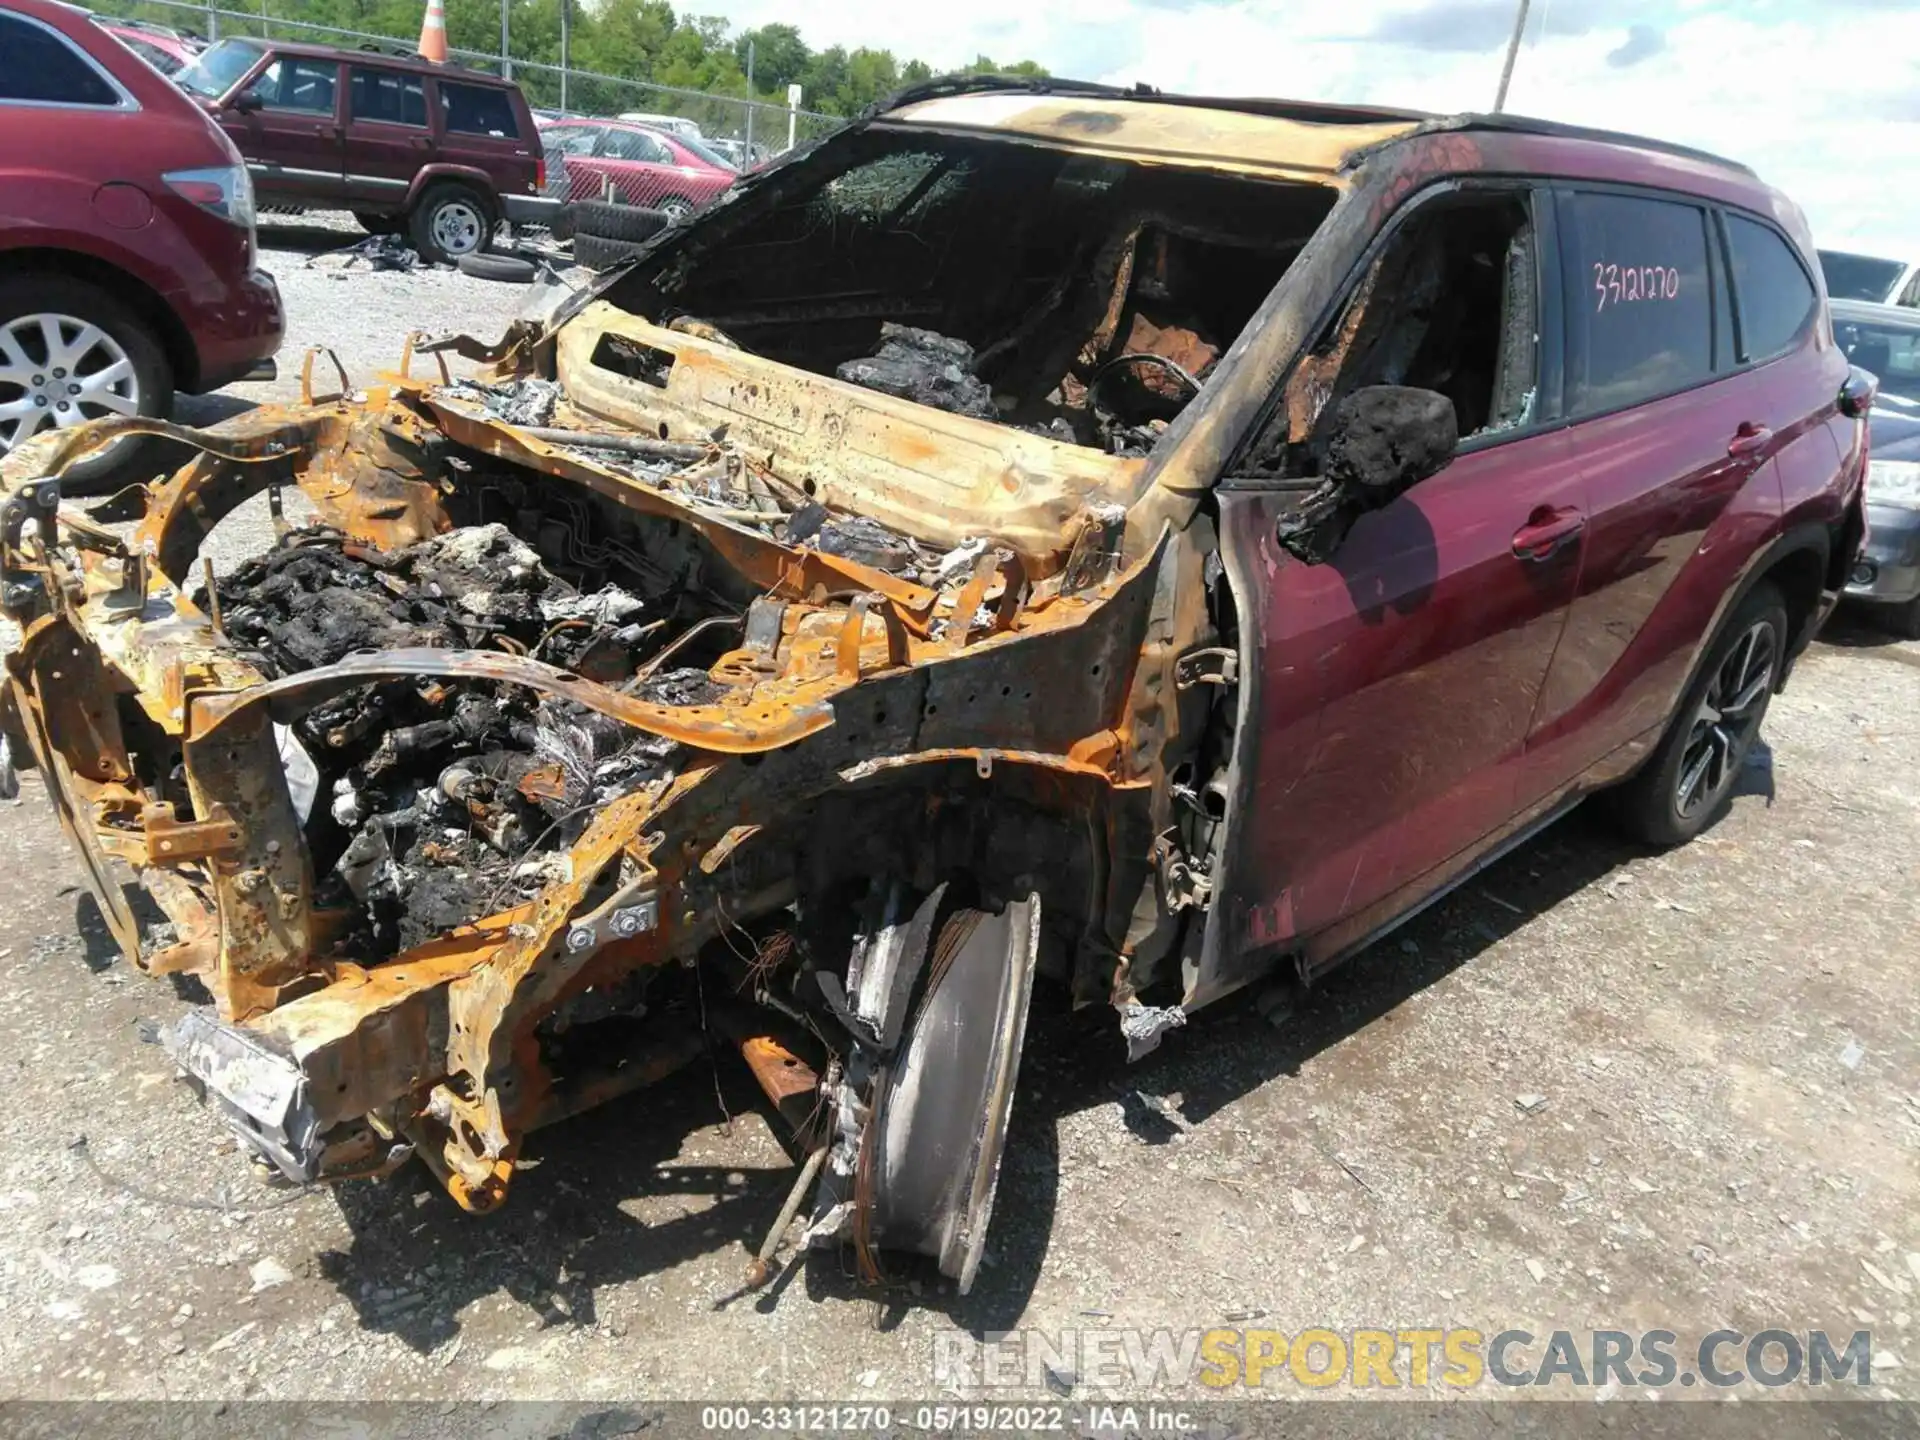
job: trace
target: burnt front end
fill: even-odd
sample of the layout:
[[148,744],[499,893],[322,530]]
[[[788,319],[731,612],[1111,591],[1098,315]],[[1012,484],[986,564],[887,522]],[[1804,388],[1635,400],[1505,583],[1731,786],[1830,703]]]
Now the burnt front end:
[[[975,1265],[1035,976],[1077,1001],[1135,1001],[1130,966],[1143,934],[1171,944],[1151,897],[1163,747],[1181,728],[1172,660],[1184,547],[1170,531],[1133,547],[1115,502],[1139,462],[1018,436],[1019,470],[962,459],[938,476],[889,423],[911,403],[802,375],[609,311],[565,329],[537,364],[530,336],[475,380],[398,376],[366,395],[254,412],[202,433],[163,427],[196,457],[148,493],[137,525],[107,527],[61,499],[59,473],[84,447],[149,421],[109,422],[7,458],[2,563],[12,645],[1,713],[14,763],[39,769],[115,938],[145,972],[196,976],[212,1000],[170,1029],[170,1052],[257,1155],[303,1183],[377,1174],[417,1155],[469,1210],[501,1204],[529,1131],[665,1076],[715,1042],[739,1051],[823,1177],[814,1230],[819,1238],[926,1252],[956,1276]],[[265,535],[255,556],[215,574],[203,542],[234,511]],[[588,362],[612,338],[653,356],[646,379]],[[816,424],[798,438],[765,418],[783,406],[809,408]],[[143,926],[126,896],[130,872],[167,920]],[[866,427],[863,447],[819,443]]]

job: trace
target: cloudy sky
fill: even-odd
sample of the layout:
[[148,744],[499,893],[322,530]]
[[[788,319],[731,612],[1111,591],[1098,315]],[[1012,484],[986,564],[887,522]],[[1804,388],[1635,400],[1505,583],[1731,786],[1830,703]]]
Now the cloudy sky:
[[[1702,147],[1742,160],[1800,201],[1821,244],[1857,244],[1905,255],[1920,254],[1920,189],[1912,166],[1920,157],[1920,0],[1535,0],[1508,100],[1508,110],[1570,122],[1631,130]],[[943,67],[986,53],[999,59],[1034,58],[1055,74],[1207,93],[1380,103],[1440,112],[1490,108],[1517,0],[944,0],[812,0],[797,11],[802,34],[815,47],[877,45]],[[741,27],[797,16],[791,0],[690,0],[685,11],[722,14]]]

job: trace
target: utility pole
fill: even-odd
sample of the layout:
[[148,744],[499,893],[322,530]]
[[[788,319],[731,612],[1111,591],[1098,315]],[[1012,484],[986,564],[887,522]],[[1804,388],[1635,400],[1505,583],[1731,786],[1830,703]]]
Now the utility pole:
[[1531,0],[1519,0],[1516,21],[1505,57],[1492,113],[1498,114],[1503,112],[1513,70],[1526,25]]
[[756,106],[752,103],[755,97],[754,77],[756,52],[754,39],[749,35],[747,42],[746,65],[746,78],[748,89],[748,102],[745,119],[745,169],[753,166],[753,143]]
[[570,62],[570,16],[571,0],[560,0],[560,110],[568,110],[568,85]]
[[510,27],[509,14],[510,0],[500,0],[500,62],[502,78],[511,80],[512,76],[512,64],[510,54]]

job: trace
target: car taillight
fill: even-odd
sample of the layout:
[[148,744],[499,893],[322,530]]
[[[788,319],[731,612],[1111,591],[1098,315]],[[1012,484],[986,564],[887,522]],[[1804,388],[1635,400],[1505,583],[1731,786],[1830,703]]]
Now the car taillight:
[[236,225],[251,229],[255,222],[254,198],[250,178],[245,165],[238,165],[176,171],[163,174],[162,179],[174,193]]
[[547,175],[545,159],[543,155],[536,163],[536,177],[534,188],[535,192],[544,192],[546,185]]

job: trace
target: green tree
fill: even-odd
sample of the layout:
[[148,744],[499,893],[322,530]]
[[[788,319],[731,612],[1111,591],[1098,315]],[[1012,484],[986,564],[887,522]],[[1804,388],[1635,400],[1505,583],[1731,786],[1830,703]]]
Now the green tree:
[[775,23],[744,32],[734,42],[735,58],[744,73],[746,67],[748,43],[752,42],[754,49],[754,80],[761,93],[783,96],[789,84],[804,77],[812,58],[812,53],[795,26]]

